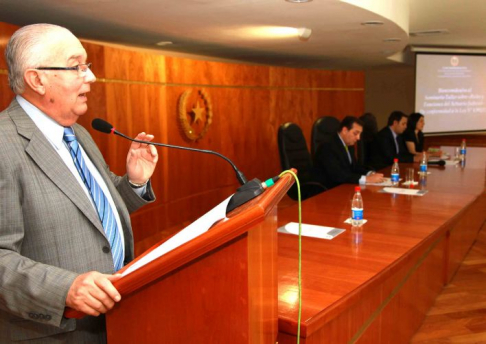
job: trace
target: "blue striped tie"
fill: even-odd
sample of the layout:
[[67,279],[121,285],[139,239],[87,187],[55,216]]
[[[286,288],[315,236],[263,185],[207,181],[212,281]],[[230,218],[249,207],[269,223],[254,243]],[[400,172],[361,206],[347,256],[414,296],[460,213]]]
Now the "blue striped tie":
[[75,165],[84,183],[88,190],[96,208],[107,238],[110,244],[113,258],[115,271],[117,271],[123,267],[123,256],[122,242],[114,214],[108,200],[99,185],[94,178],[86,165],[74,133],[72,128],[66,127],[64,130],[64,134],[63,139],[67,144]]

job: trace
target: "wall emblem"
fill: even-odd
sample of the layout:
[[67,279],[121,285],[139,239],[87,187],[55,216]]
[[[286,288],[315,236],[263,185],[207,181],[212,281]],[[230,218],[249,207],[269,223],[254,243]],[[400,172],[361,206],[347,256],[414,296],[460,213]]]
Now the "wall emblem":
[[458,56],[452,56],[450,60],[451,65],[455,67],[458,66],[459,62],[459,60]]
[[212,122],[212,105],[209,96],[205,90],[200,90],[194,93],[190,90],[186,90],[181,96],[179,102],[179,121],[183,131],[189,140],[194,141],[202,139],[207,132]]

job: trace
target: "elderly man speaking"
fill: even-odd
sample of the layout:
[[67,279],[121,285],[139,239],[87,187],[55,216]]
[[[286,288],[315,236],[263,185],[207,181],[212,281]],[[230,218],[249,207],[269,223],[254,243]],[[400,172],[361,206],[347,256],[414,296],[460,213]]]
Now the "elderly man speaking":
[[[112,283],[121,276],[113,274],[133,258],[133,239],[129,213],[156,199],[149,183],[159,157],[153,145],[133,143],[128,153],[126,176],[120,177],[110,172],[100,152],[86,130],[75,122],[87,112],[87,100],[91,85],[96,79],[87,60],[87,53],[77,38],[68,29],[48,24],[36,24],[21,28],[12,35],[5,52],[8,68],[9,83],[16,96],[7,109],[0,114],[0,342],[59,343],[102,343],[106,341],[104,314],[120,300],[120,295]],[[80,320],[62,318],[66,306],[91,315]],[[136,139],[151,141],[153,136],[141,132]]]

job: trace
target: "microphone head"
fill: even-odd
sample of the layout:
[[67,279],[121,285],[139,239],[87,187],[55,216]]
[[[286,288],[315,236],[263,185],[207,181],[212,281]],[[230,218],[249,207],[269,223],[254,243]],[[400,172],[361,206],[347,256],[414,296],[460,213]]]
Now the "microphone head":
[[438,160],[434,161],[430,161],[429,160],[428,165],[445,166],[446,164],[447,163],[443,160]]
[[92,122],[92,127],[96,130],[97,130],[101,132],[109,134],[113,132],[114,128],[111,124],[99,118],[95,118]]

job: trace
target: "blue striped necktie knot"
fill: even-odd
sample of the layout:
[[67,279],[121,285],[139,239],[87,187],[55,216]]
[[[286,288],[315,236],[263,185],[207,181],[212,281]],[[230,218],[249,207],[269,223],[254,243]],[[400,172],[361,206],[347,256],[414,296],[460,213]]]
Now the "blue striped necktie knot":
[[63,139],[67,144],[77,170],[90,195],[95,206],[106,236],[110,244],[113,258],[115,271],[117,271],[123,267],[123,253],[122,242],[113,211],[105,194],[91,173],[86,164],[76,137],[72,128],[66,127],[64,131]]

